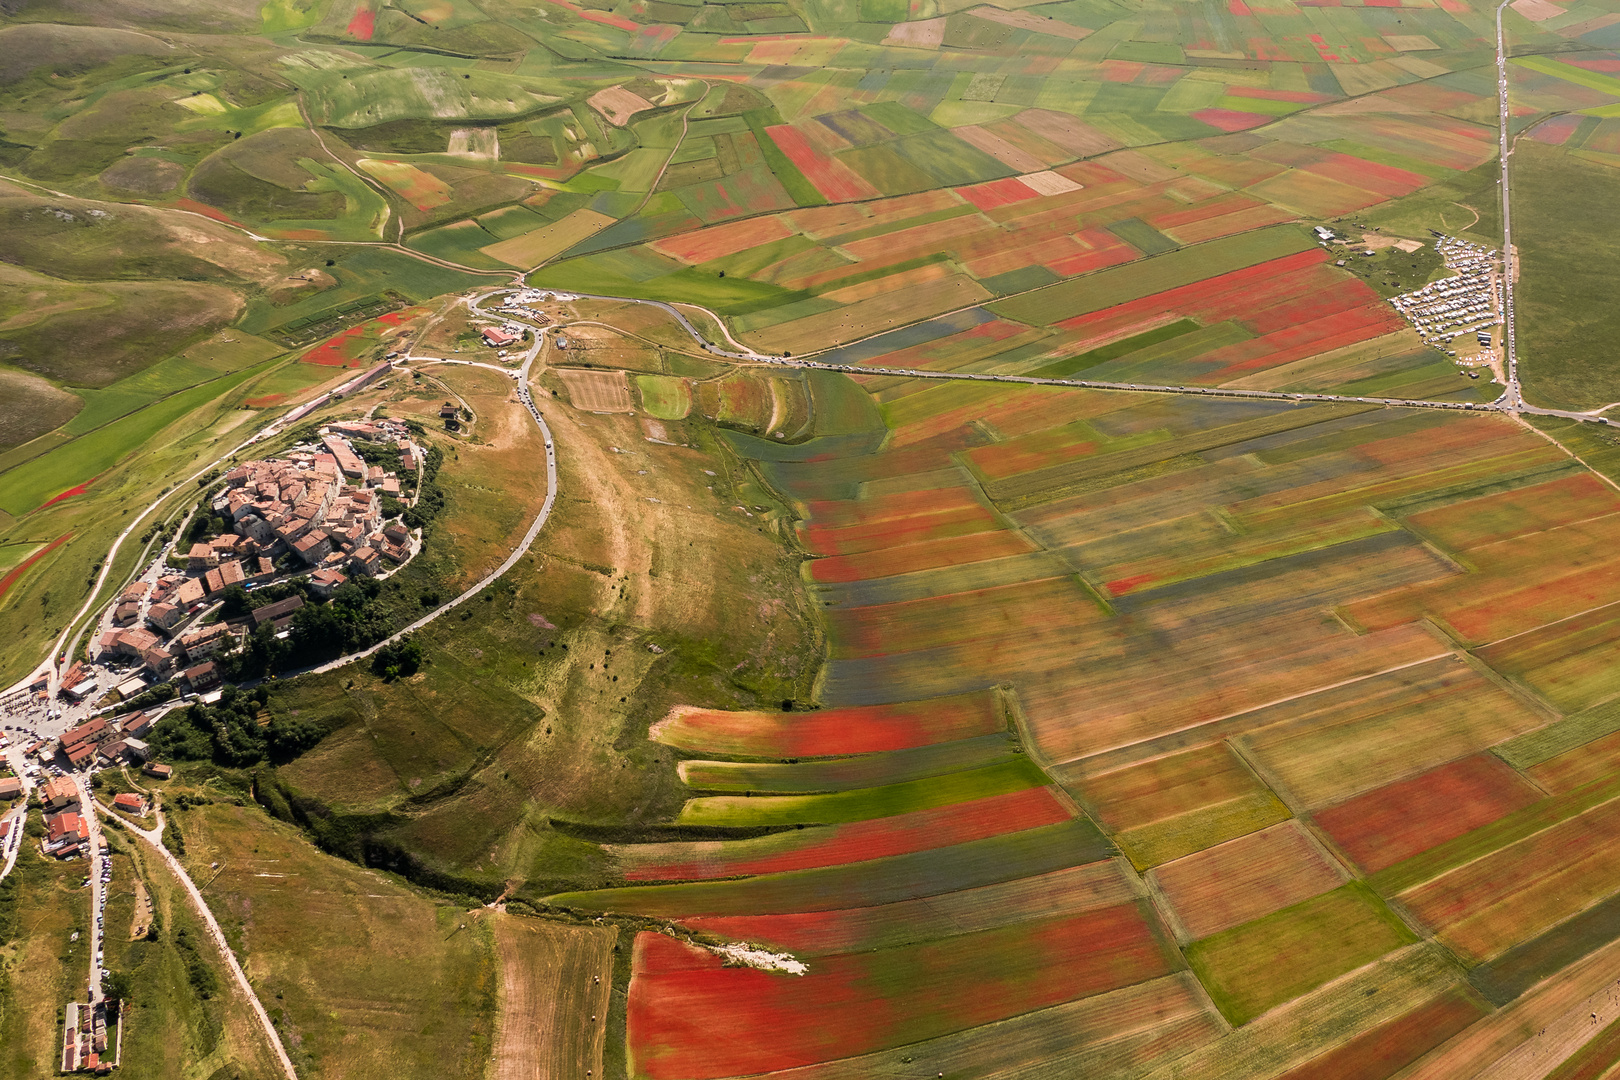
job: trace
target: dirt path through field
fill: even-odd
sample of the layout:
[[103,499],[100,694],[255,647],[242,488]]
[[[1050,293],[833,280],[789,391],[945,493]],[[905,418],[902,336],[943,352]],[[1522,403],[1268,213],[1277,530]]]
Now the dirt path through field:
[[496,943],[501,960],[500,996],[495,1028],[491,1080],[581,1080],[588,1075],[600,1078],[611,986],[613,947],[618,931],[613,927],[568,926],[536,919],[499,914],[495,922]]

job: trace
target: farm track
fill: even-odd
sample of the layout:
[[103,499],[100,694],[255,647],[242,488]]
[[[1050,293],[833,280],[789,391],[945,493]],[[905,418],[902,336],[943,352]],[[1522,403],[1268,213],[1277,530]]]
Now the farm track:
[[[161,842],[166,823],[162,810],[155,808],[156,828],[149,830],[141,828],[128,821],[119,822],[129,831],[147,843],[179,881],[237,985],[248,1001],[287,1079],[298,1080],[297,1073],[274,1025],[227,941],[217,921],[198,888],[181,863]],[[110,818],[115,816],[105,805],[92,801],[95,810]],[[94,991],[99,998],[99,984]]]

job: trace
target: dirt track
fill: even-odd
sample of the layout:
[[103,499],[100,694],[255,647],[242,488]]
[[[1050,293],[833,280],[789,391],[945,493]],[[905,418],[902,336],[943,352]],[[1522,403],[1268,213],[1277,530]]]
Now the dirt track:
[[492,1080],[584,1080],[588,1069],[593,1077],[602,1077],[602,1059],[611,986],[612,948],[618,932],[614,927],[575,927],[529,918],[501,915],[495,921],[496,941],[502,964],[499,1004],[494,1037]]

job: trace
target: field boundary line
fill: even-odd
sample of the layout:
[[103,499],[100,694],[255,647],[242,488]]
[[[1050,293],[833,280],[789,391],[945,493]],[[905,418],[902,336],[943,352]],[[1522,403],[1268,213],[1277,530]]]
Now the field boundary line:
[[[1152,739],[1145,739],[1100,751],[1089,755],[1079,755],[1052,764],[1067,765],[1148,743],[1160,738],[1192,731],[1204,726],[1236,718],[1311,696],[1448,658],[1456,658],[1455,650],[1449,650],[1362,675],[1319,686],[1277,699],[1218,716],[1210,717],[1157,735]],[[1173,751],[1154,755],[1094,774],[1087,774],[1088,777],[1102,776],[1130,766],[1161,759],[1179,751]]]

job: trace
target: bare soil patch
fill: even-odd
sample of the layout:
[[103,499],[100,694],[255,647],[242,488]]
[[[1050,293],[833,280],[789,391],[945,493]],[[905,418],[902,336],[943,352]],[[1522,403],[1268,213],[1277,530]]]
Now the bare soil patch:
[[558,368],[554,371],[567,389],[571,402],[576,408],[599,413],[629,413],[634,411],[625,374],[618,370],[610,371]]

